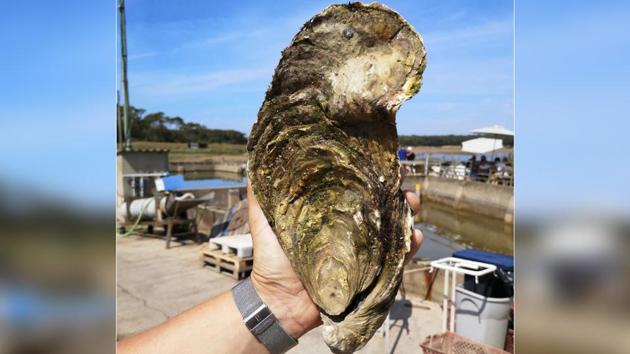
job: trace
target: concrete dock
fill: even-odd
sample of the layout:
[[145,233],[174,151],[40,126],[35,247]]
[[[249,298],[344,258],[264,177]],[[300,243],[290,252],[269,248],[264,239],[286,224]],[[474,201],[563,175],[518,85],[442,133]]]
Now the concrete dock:
[[[201,252],[205,245],[188,244],[180,246],[176,244],[169,249],[165,249],[163,240],[131,236],[117,240],[117,318],[118,340],[152,327],[215,295],[231,288],[235,282],[232,278],[222,275],[202,266]],[[437,303],[422,300],[407,289],[407,295],[404,300],[399,293],[390,313],[389,334],[388,346],[383,332],[379,331],[359,353],[400,353],[421,352],[419,345],[427,335],[440,333],[441,319],[441,309]],[[321,338],[321,326],[299,338],[299,345],[289,353],[326,353],[330,352]]]
[[427,177],[416,175],[410,175],[405,177],[402,187],[403,190],[416,190],[416,186],[421,187],[421,198],[428,201],[441,204],[454,210],[472,213],[484,218],[491,218],[502,220],[507,223],[513,223],[514,217],[514,191],[513,187],[473,181],[468,181],[438,177]]

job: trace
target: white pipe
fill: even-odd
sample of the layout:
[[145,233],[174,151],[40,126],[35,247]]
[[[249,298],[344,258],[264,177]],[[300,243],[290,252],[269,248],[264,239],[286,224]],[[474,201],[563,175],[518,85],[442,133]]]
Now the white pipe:
[[[448,327],[452,333],[455,329],[455,300],[456,274],[464,274],[474,276],[477,283],[477,277],[494,272],[497,266],[485,263],[466,260],[455,257],[447,257],[430,262],[432,268],[442,269],[444,272],[443,302],[442,332],[446,332]],[[450,307],[452,309],[450,316],[450,324],[448,324]],[[450,277],[451,286],[449,288],[449,275]]]
[[389,353],[390,341],[389,331],[390,323],[390,313],[389,311],[385,321],[385,327],[384,331],[385,337],[385,353]]
[[452,257],[447,257],[432,262],[430,263],[431,267],[452,271],[456,273],[461,273],[477,277],[494,272],[496,270],[496,266],[490,264],[466,260],[460,258]]
[[455,309],[456,311],[455,304],[455,295],[456,281],[456,277],[457,273],[453,273],[451,279],[451,287],[450,291],[451,291],[450,321],[450,331],[454,333],[455,327]]
[[145,178],[141,177],[139,179],[139,193],[141,198],[144,198],[144,179]]
[[[155,198],[153,197],[148,198],[136,199],[131,202],[129,206],[129,215],[127,215],[127,203],[121,204],[118,209],[117,212],[119,219],[124,220],[135,220],[138,216],[142,215],[141,220],[151,219],[155,217],[156,211]],[[160,198],[159,204],[159,208],[163,211],[165,210],[167,198]]]
[[446,332],[447,330],[448,308],[448,282],[449,272],[448,270],[444,270],[444,276],[443,297],[443,305],[442,332]]

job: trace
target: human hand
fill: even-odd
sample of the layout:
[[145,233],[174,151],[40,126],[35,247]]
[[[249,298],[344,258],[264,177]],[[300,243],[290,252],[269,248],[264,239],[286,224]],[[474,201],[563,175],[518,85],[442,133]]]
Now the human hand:
[[[254,262],[251,278],[252,283],[258,294],[278,320],[287,334],[296,339],[322,323],[318,307],[313,303],[287,258],[255,197],[248,179],[247,185],[249,224],[253,240]],[[421,231],[414,229],[412,234],[410,251],[405,258],[405,265],[411,260],[419,248],[423,238]],[[410,191],[403,191],[414,216],[419,212],[419,200],[415,193]]]
[[259,296],[279,321],[287,334],[296,339],[305,333],[321,324],[321,320],[317,306],[313,303],[287,258],[255,197],[248,178],[247,186],[249,225],[253,241],[254,263],[251,275],[251,281]]

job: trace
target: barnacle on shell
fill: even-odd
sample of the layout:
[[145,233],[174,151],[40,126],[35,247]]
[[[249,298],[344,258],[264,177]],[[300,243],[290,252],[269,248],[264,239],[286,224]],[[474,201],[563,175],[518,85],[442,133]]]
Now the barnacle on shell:
[[368,341],[383,322],[401,282],[404,258],[409,249],[412,223],[410,210],[400,189],[401,179],[396,151],[397,143],[395,116],[400,105],[419,90],[425,65],[425,51],[421,37],[399,14],[382,5],[355,3],[328,7],[307,22],[284,51],[249,138],[248,176],[255,194],[282,247],[313,301],[319,306],[324,324],[324,339],[333,352],[354,352]]

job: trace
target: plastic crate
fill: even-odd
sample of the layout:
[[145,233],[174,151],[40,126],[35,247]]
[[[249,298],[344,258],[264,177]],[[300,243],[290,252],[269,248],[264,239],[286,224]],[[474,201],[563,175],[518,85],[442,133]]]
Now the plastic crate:
[[472,341],[451,331],[429,336],[420,344],[425,354],[510,354],[502,349]]

